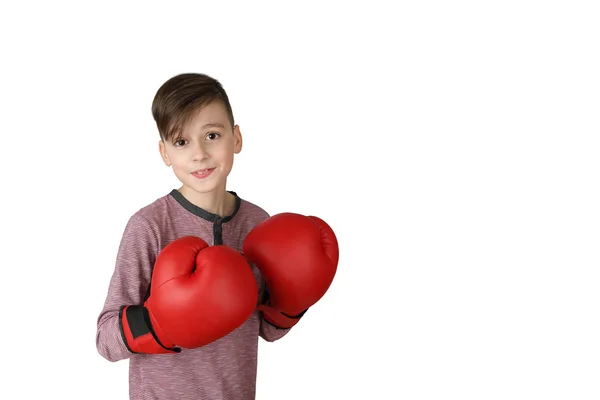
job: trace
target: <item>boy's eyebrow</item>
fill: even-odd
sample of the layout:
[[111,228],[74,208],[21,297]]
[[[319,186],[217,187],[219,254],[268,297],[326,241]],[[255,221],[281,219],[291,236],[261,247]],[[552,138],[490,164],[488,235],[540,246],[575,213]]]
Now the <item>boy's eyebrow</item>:
[[223,124],[217,123],[208,123],[203,126],[203,128],[216,127],[225,128]]

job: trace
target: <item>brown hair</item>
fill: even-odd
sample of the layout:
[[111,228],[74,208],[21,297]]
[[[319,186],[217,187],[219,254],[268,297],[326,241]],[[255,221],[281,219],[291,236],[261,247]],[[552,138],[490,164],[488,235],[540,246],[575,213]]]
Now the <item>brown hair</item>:
[[179,140],[184,126],[193,115],[203,107],[215,101],[221,102],[227,112],[232,128],[235,124],[232,110],[227,94],[219,81],[205,74],[195,73],[183,73],[175,76],[166,81],[157,91],[152,104],[152,114],[157,126],[160,136],[164,140]]

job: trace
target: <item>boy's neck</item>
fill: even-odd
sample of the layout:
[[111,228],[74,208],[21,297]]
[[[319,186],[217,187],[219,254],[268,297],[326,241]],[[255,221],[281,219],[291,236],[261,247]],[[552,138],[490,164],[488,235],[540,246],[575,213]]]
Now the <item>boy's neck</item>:
[[210,213],[218,215],[221,217],[229,216],[233,213],[235,206],[235,196],[225,190],[206,193],[199,193],[185,186],[181,186],[178,190],[188,201],[200,208]]

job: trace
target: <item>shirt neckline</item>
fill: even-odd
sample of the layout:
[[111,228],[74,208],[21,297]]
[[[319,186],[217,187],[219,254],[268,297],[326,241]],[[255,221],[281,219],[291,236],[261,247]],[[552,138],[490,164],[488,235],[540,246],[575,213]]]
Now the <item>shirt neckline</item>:
[[183,207],[188,211],[197,216],[211,222],[216,223],[218,222],[223,223],[230,221],[237,213],[241,205],[241,199],[236,192],[232,191],[226,191],[229,193],[233,194],[235,198],[235,207],[232,213],[228,216],[222,217],[217,214],[211,213],[202,208],[197,206],[192,203],[186,198],[176,189],[172,189],[172,191],[168,194],[172,197]]

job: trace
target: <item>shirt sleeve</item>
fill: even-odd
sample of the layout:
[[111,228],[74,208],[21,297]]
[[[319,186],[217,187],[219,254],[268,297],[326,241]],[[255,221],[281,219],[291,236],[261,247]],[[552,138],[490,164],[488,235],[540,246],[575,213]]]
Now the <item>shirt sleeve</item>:
[[133,355],[126,347],[119,325],[119,315],[121,307],[127,305],[138,305],[144,302],[150,286],[153,266],[158,252],[159,242],[157,233],[143,217],[135,214],[129,220],[126,226],[119,246],[113,273],[109,285],[106,300],[97,320],[97,326],[96,343],[98,352],[106,359],[113,362],[129,358]]

